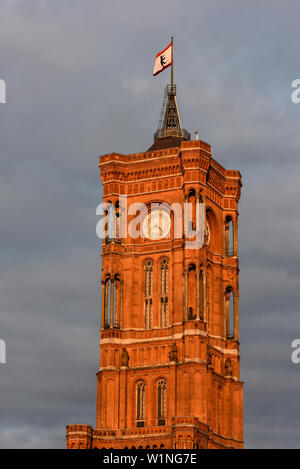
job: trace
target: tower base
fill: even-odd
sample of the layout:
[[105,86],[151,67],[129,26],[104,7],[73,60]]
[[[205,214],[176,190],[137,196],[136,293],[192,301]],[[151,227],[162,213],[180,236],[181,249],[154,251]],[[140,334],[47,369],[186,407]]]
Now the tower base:
[[191,417],[177,417],[172,419],[172,426],[167,426],[145,427],[120,430],[110,430],[94,429],[90,426],[86,425],[70,425],[66,427],[67,449],[92,449],[96,448],[101,449],[243,449],[243,442],[225,438],[212,432],[207,425],[200,422],[197,418]]

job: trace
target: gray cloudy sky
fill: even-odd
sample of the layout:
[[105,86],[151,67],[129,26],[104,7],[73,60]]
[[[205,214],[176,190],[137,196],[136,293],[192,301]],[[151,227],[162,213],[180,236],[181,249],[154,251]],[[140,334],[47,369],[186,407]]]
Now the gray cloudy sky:
[[0,448],[65,447],[65,424],[80,423],[95,424],[96,374],[98,364],[99,304],[97,285],[99,278],[99,244],[95,232],[96,219],[95,210],[101,196],[96,156],[113,151],[126,153],[145,151],[150,145],[158,122],[164,86],[169,82],[169,71],[152,78],[153,59],[156,53],[167,45],[171,34],[175,36],[175,79],[183,124],[191,132],[198,128],[200,137],[211,144],[215,158],[227,168],[239,169],[243,176],[243,192],[240,204],[240,283],[241,375],[245,383],[245,447],[299,447],[300,418],[299,397],[299,366],[291,364],[291,340],[300,337],[300,254],[299,249],[300,105],[291,103],[291,80],[300,77],[299,28],[300,3],[295,0],[244,1],[238,0],[209,1],[81,0],[3,0],[0,4],[0,77],[7,83],[7,104],[0,104],[0,336],[7,344],[7,365],[0,365]]

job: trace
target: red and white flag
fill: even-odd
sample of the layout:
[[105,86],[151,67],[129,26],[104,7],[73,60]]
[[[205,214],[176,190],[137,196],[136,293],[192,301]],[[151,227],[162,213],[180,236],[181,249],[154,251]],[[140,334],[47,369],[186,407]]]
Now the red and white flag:
[[164,50],[160,52],[156,55],[154,67],[153,72],[153,76],[154,76],[161,72],[171,65],[172,63],[172,43],[170,43]]

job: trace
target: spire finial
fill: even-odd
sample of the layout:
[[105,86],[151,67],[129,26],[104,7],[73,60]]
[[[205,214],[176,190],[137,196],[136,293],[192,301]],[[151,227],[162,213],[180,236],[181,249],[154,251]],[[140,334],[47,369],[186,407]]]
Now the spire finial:
[[162,109],[159,123],[159,127],[154,136],[155,142],[157,138],[168,137],[175,137],[180,138],[184,140],[190,140],[190,134],[184,129],[182,129],[179,111],[177,103],[176,94],[176,85],[166,85]]

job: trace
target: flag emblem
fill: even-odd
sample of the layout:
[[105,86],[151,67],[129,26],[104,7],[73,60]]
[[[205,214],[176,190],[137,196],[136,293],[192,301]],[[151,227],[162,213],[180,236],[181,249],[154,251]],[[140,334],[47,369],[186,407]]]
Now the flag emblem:
[[167,68],[172,64],[172,41],[164,50],[160,52],[156,55],[154,67],[153,72],[153,77]]

